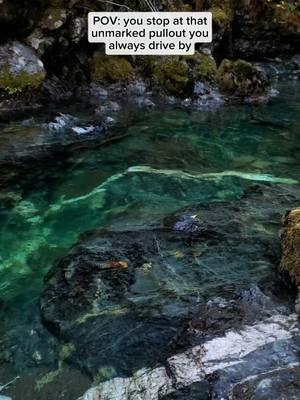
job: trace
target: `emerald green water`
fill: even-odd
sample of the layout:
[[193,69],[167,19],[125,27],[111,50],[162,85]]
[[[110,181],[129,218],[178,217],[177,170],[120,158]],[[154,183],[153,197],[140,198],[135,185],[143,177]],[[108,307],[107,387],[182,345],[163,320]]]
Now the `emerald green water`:
[[[50,177],[37,178],[29,188],[7,188],[3,194],[14,191],[14,205],[9,207],[3,202],[0,208],[0,298],[5,305],[2,309],[2,326],[7,331],[31,319],[31,315],[43,286],[43,277],[56,258],[64,255],[77,240],[80,234],[93,228],[106,227],[113,229],[142,229],[157,224],[170,214],[186,206],[198,203],[240,198],[248,187],[255,182],[266,182],[298,184],[299,176],[300,152],[300,86],[297,82],[282,85],[280,95],[267,105],[253,106],[226,106],[215,112],[204,112],[165,108],[148,111],[130,111],[138,113],[137,121],[128,127],[128,136],[100,148],[81,150],[66,160],[65,168]],[[10,126],[10,134],[22,138],[22,128]]]

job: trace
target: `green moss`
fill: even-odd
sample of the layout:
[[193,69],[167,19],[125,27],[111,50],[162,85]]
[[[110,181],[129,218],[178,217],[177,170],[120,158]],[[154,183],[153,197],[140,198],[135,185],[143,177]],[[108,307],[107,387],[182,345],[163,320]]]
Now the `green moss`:
[[227,11],[220,7],[213,7],[209,10],[212,14],[213,20],[218,26],[221,26],[231,22],[231,16]]
[[34,74],[30,74],[26,72],[22,72],[19,74],[15,74],[11,72],[8,66],[6,66],[0,70],[0,89],[4,90],[8,94],[12,95],[13,94],[22,92],[28,89],[35,89],[39,87],[43,81],[45,77],[45,72],[39,72]]
[[253,76],[253,72],[254,68],[252,64],[244,60],[231,61],[227,59],[224,59],[220,65],[218,71],[218,75],[221,80],[223,76],[227,73],[234,73],[239,79],[250,78]]
[[52,371],[44,375],[43,377],[36,381],[35,390],[39,392],[43,389],[44,386],[49,384],[52,383],[63,370],[63,365],[64,361],[68,359],[75,350],[75,346],[71,343],[67,343],[62,346],[59,355],[58,369],[54,371]]
[[39,392],[43,389],[44,386],[48,384],[53,382],[55,378],[59,375],[60,371],[61,370],[57,370],[49,372],[40,379],[36,381],[35,390]]
[[194,56],[186,56],[185,58],[190,65],[194,81],[215,81],[217,74],[217,66],[214,59],[208,55],[200,52],[196,52]]
[[172,94],[180,96],[187,96],[191,94],[193,86],[193,83],[190,74],[189,66],[185,60],[178,57],[164,57],[159,59],[155,64],[153,71],[152,78],[154,83],[165,89]]
[[189,12],[194,11],[193,8],[194,7],[190,4],[185,3],[180,0],[177,0],[172,2],[170,8],[169,6],[168,11],[174,11]]
[[135,71],[133,67],[130,62],[126,59],[122,57],[112,56],[108,56],[97,54],[95,54],[90,64],[91,76],[92,81],[100,82],[106,80],[110,82],[124,81],[129,80],[135,77]]
[[261,72],[250,63],[244,60],[240,60],[232,61],[225,59],[220,65],[218,70],[217,77],[221,90],[230,94],[234,94],[238,96],[242,96],[255,95],[262,94],[269,85],[269,81],[262,76]]

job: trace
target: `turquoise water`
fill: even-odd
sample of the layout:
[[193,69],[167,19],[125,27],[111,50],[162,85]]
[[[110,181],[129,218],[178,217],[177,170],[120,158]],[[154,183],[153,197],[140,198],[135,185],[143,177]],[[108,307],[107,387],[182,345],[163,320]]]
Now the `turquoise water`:
[[[138,118],[128,127],[127,136],[100,148],[81,150],[68,158],[63,169],[50,177],[44,174],[43,178],[37,178],[28,188],[7,188],[2,192],[14,199],[9,207],[4,201],[0,208],[0,299],[5,305],[2,314],[2,327],[12,329],[24,319],[29,320],[43,286],[43,277],[56,258],[62,256],[77,240],[80,234],[93,228],[106,227],[113,229],[141,229],[159,224],[166,216],[188,205],[240,198],[252,182],[266,182],[299,184],[300,146],[299,134],[300,120],[300,85],[296,82],[281,86],[281,94],[268,105],[252,106],[226,106],[214,112],[204,112],[165,108],[148,111],[131,111],[138,113]],[[22,129],[10,125],[10,134],[22,138]]]
[[12,300],[19,297],[24,305],[24,286],[33,292],[33,296],[25,295],[30,303],[39,292],[41,279],[53,260],[71,246],[82,232],[99,226],[112,226],[117,229],[132,226],[146,226],[189,204],[240,197],[250,181],[298,180],[300,156],[298,139],[300,119],[299,87],[295,84],[283,89],[282,94],[269,105],[250,107],[229,106],[212,113],[166,109],[162,112],[157,110],[146,112],[141,121],[130,127],[126,138],[101,148],[93,150],[89,149],[75,155],[68,160],[68,167],[49,181],[38,181],[18,199],[12,209],[1,208],[1,227],[0,257],[1,262],[0,291],[2,298]]

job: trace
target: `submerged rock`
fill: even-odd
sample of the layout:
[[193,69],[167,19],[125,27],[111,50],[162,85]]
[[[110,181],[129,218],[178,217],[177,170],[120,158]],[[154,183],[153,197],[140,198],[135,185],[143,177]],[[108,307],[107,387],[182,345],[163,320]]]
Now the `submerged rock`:
[[[249,282],[259,282],[269,294],[276,290],[271,284],[274,271],[280,260],[278,231],[280,226],[280,214],[286,207],[286,198],[294,205],[300,200],[300,193],[296,186],[280,187],[286,195],[279,197],[277,209],[273,207],[273,198],[279,194],[276,187],[259,186],[249,191],[242,200],[197,206],[168,218],[162,227],[147,231],[123,231],[119,232],[97,231],[85,235],[77,246],[53,267],[45,281],[46,286],[41,299],[41,314],[45,325],[57,336],[73,344],[77,348],[70,361],[78,365],[99,381],[116,378],[115,384],[123,391],[118,379],[127,387],[129,377],[141,370],[155,370],[154,374],[160,376],[166,372],[155,369],[157,365],[162,365],[172,356],[202,343],[224,335],[232,339],[232,351],[236,352],[239,337],[229,332],[233,328],[238,329],[258,323],[257,333],[264,331],[264,320],[271,329],[259,338],[255,336],[249,353],[257,349],[258,344],[270,343],[276,340],[277,318],[284,324],[289,312],[288,304],[284,307],[278,307],[276,301],[263,294],[258,288],[249,290]],[[224,368],[223,354],[214,370]],[[189,369],[184,375],[185,387],[190,375]],[[291,334],[289,327],[283,337],[289,339]],[[257,213],[256,202],[264,212]],[[229,342],[219,347],[228,350]],[[245,352],[244,343],[242,338],[240,348]],[[192,358],[184,364],[192,366]],[[257,361],[250,359],[254,369]]]
[[[193,398],[207,400],[211,398],[220,400],[228,397],[235,382],[263,369],[273,369],[280,368],[280,365],[289,366],[289,361],[280,360],[280,344],[285,343],[287,352],[291,352],[290,359],[296,362],[298,346],[293,343],[294,338],[299,337],[299,329],[295,315],[285,316],[276,315],[262,322],[250,326],[246,325],[240,328],[239,332],[229,330],[225,335],[209,340],[182,353],[176,354],[165,361],[165,366],[152,369],[143,369],[136,372],[131,378],[117,378],[104,382],[98,386],[89,390],[80,400],[100,400],[105,398],[116,400],[164,400]],[[279,358],[276,360],[266,359],[262,365],[254,360],[259,356],[268,358],[272,354]],[[222,390],[218,386],[218,370],[222,370],[223,375]],[[188,397],[180,396],[180,388],[185,388]],[[295,388],[293,393],[299,393],[299,389]],[[233,399],[237,399],[246,399],[238,396]],[[185,392],[181,389],[181,394]],[[203,384],[199,384],[202,380]]]
[[256,375],[250,377],[235,386],[232,391],[231,400],[266,400],[270,399],[277,400],[298,400],[300,397],[300,389],[299,385],[300,375],[300,367],[291,367],[289,368],[284,368],[272,371],[272,372]]
[[[283,224],[282,245],[282,255],[281,266],[284,270],[288,272],[293,282],[297,287],[299,292],[300,288],[300,208],[296,208],[286,214],[283,220]],[[296,310],[299,315],[300,312],[300,293],[296,302]]]

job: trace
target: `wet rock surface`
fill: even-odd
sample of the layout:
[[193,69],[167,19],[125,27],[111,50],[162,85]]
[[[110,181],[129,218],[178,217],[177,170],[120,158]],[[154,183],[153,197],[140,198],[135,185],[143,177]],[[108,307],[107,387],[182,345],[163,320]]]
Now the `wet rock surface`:
[[242,383],[236,385],[232,392],[232,400],[252,400],[250,399],[263,400],[271,399],[278,400],[297,400],[300,396],[299,380],[300,368],[298,367],[292,367],[283,369],[275,370],[272,372],[254,376],[247,379]]
[[[251,189],[242,200],[223,203],[215,203],[192,208],[167,219],[163,227],[149,231],[123,232],[98,231],[87,234],[71,253],[56,264],[48,275],[45,282],[46,288],[41,298],[41,313],[44,324],[57,336],[73,344],[77,350],[69,359],[96,379],[104,382],[100,389],[95,391],[100,397],[104,392],[110,399],[157,399],[161,380],[164,388],[161,393],[166,395],[178,388],[187,386],[204,379],[215,371],[224,371],[215,377],[213,390],[220,398],[228,392],[239,369],[227,369],[228,358],[224,353],[217,354],[217,342],[222,349],[233,350],[232,365],[240,364],[239,357],[248,357],[243,365],[248,366],[237,374],[241,380],[257,368],[263,372],[274,366],[296,362],[297,358],[292,329],[296,329],[296,316],[290,316],[291,304],[284,288],[275,277],[280,258],[278,233],[281,215],[288,206],[299,202],[300,193],[297,186],[276,187],[260,185]],[[205,358],[200,350],[199,363],[195,359],[197,351],[209,342],[206,368],[199,367]],[[125,396],[128,384],[134,392],[139,387],[144,387],[146,397]],[[261,218],[255,211],[256,202],[265,210]],[[181,354],[190,354],[185,367],[180,366],[182,362]],[[275,195],[278,199],[278,206],[275,211],[270,201]],[[259,269],[261,279],[255,279],[249,289],[252,273],[258,274]],[[173,375],[169,376],[173,356],[175,360]],[[195,361],[197,365],[195,374],[189,368]],[[281,359],[280,354],[283,349],[290,355]],[[174,373],[179,383],[174,386],[172,379]],[[156,366],[165,364],[169,359],[167,369]],[[118,388],[117,394],[112,395],[112,388]],[[218,360],[211,363],[210,358],[214,358],[213,353]],[[101,398],[93,394],[89,398],[96,399]],[[245,282],[241,276],[248,274]],[[254,352],[259,351],[258,360]],[[259,349],[267,343],[267,348]],[[174,354],[179,354],[179,362]],[[229,274],[231,283],[227,281]]]
[[285,57],[298,49],[300,40],[299,33],[299,8],[297,2],[292,2],[280,3],[276,1],[261,2],[257,1],[246,1],[240,2],[236,10],[234,20],[232,25],[233,29],[233,36],[235,39],[233,45],[233,50],[236,56],[247,59],[257,59],[256,60],[281,56]]
[[[296,284],[299,293],[300,279],[300,209],[296,208],[288,212],[283,219],[282,247],[282,255],[281,266],[284,270],[288,272],[292,280]],[[296,303],[296,310],[299,315],[300,309],[299,299],[300,301],[299,294]]]

